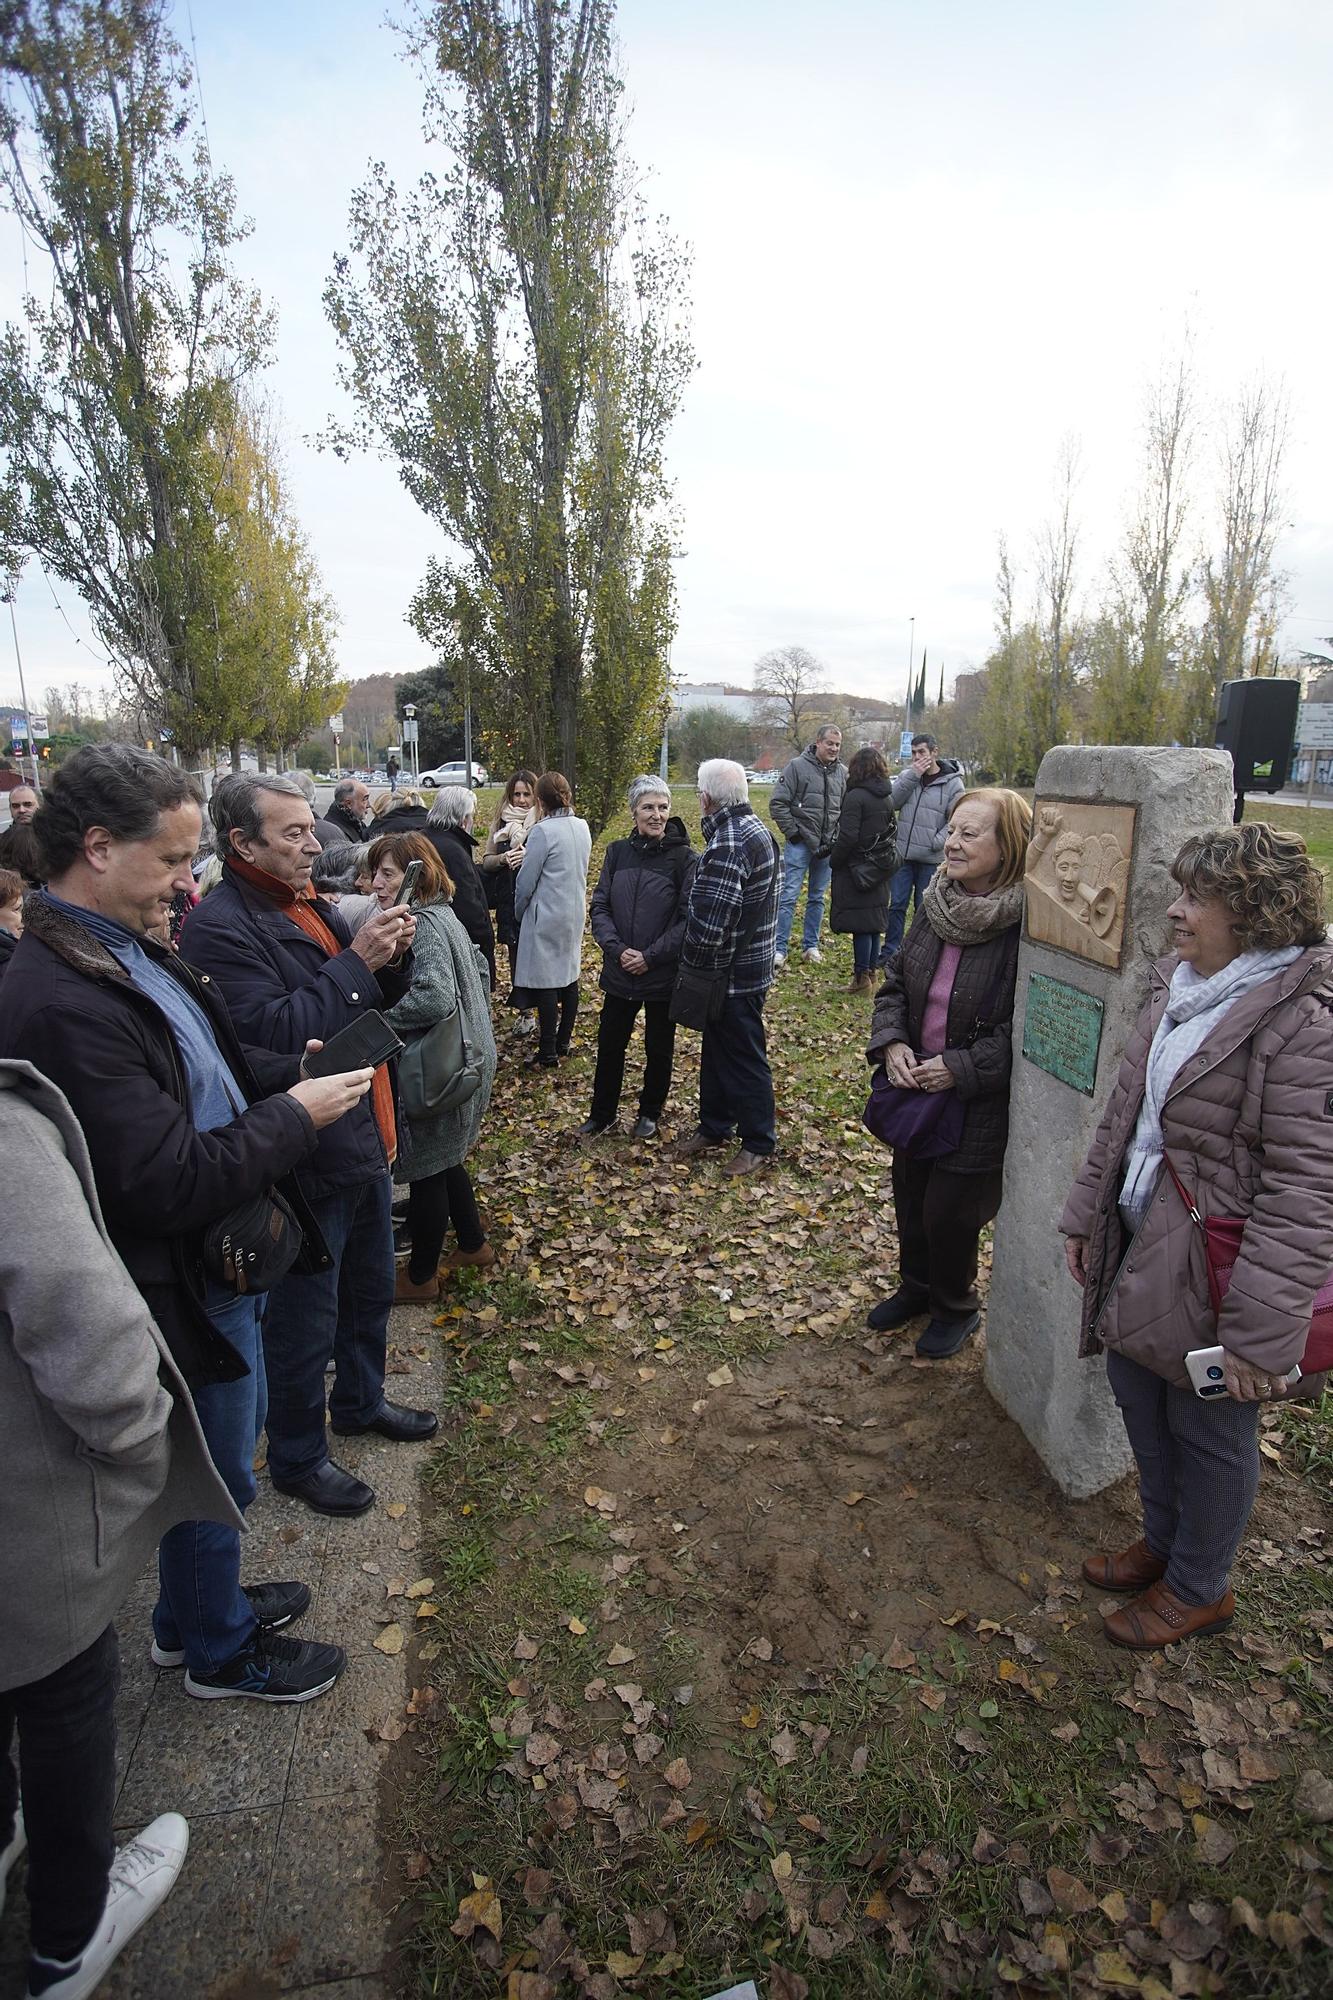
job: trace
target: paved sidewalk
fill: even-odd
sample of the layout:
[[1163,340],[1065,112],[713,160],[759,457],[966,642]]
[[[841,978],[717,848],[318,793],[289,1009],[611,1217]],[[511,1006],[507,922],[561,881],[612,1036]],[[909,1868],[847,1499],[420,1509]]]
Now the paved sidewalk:
[[[348,1669],[329,1696],[289,1708],[246,1701],[202,1702],[185,1695],[181,1673],[155,1670],[147,1656],[156,1577],[146,1575],[118,1619],[123,1676],[118,1708],[120,1787],[116,1811],[117,1837],[126,1837],[164,1810],[180,1810],[190,1822],[190,1850],[178,1886],[97,1989],[109,2000],[265,2000],[285,1994],[316,1994],[320,2000],[389,2000],[398,1990],[391,1936],[402,1877],[387,1869],[381,1784],[391,1747],[365,1734],[390,1717],[401,1717],[408,1692],[408,1655],[388,1657],[373,1648],[390,1577],[418,1578],[422,1561],[408,1544],[421,1532],[420,1482],[432,1446],[395,1446],[381,1440],[333,1440],[337,1459],[376,1486],[377,1505],[359,1521],[331,1521],[274,1492],[263,1474],[242,1553],[245,1578],[301,1578],[312,1587],[313,1605],[293,1632],[343,1645]],[[409,1367],[388,1377],[388,1395],[411,1405],[437,1407],[448,1355],[424,1308],[396,1308],[391,1325],[391,1359]],[[0,2000],[25,1992],[27,1912],[22,1861],[13,1873],[0,1933]],[[410,1646],[416,1603],[394,1603]]]

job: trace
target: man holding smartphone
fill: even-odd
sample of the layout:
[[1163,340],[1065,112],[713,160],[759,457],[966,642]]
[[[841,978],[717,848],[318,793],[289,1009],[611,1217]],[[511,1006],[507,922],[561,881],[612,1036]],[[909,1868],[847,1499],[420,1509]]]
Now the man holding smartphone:
[[[273,1291],[263,1336],[269,1381],[269,1470],[275,1487],[327,1515],[361,1515],[375,1502],[373,1488],[332,1461],[327,1444],[325,1375],[331,1357],[336,1370],[327,1410],[336,1435],[374,1434],[396,1441],[424,1440],[439,1427],[435,1413],[396,1406],[384,1396],[387,1325],[394,1287],[390,1173],[396,1149],[393,1085],[387,1063],[380,1064],[369,1096],[322,1140],[300,1180],[332,1256],[328,1271],[285,1277]],[[338,911],[310,894],[310,870],[319,849],[310,808],[294,780],[241,772],[221,781],[210,803],[224,878],[192,914],[182,935],[182,955],[221,988],[241,1033],[261,1046],[301,1055],[311,1038],[326,1042],[355,1021],[398,1000],[410,985],[414,918],[403,905],[374,913],[352,938]]]

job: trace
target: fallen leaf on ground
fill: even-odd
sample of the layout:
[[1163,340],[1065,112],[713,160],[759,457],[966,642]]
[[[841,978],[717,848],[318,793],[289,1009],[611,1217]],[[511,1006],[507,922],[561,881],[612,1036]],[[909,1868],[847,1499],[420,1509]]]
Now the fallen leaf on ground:
[[434,1588],[434,1578],[425,1577],[418,1579],[406,1588],[405,1595],[410,1599],[417,1599],[429,1596]]
[[687,1760],[683,1757],[678,1757],[667,1765],[663,1773],[666,1782],[676,1790],[683,1790],[690,1784],[692,1773]]
[[902,1671],[910,1670],[915,1667],[917,1658],[916,1653],[904,1645],[896,1635],[885,1657],[885,1663],[891,1668]]
[[854,1507],[860,1504],[867,1497],[863,1490],[853,1489],[842,1496],[842,1501],[845,1506]]
[[1079,1914],[1092,1910],[1096,1905],[1096,1899],[1088,1888],[1076,1877],[1057,1867],[1053,1867],[1047,1870],[1046,1880],[1055,1905],[1066,1914]]
[[918,1699],[921,1704],[933,1712],[937,1712],[944,1706],[947,1699],[947,1695],[944,1689],[926,1684],[918,1689]]
[[774,1760],[781,1766],[789,1765],[794,1762],[797,1754],[797,1746],[790,1729],[785,1726],[770,1739],[769,1747]]
[[1296,1787],[1293,1802],[1298,1813],[1304,1818],[1318,1824],[1333,1823],[1333,1780],[1317,1769],[1306,1769]]
[[423,1851],[417,1851],[407,1857],[404,1866],[408,1880],[417,1881],[424,1879],[431,1869],[428,1855]]
[[611,1667],[618,1667],[632,1662],[636,1657],[634,1650],[618,1642],[607,1655],[606,1664]]
[[515,1642],[513,1649],[513,1656],[521,1660],[530,1661],[537,1659],[540,1649],[536,1642],[524,1634],[520,1633]]
[[392,1519],[401,1519],[407,1514],[407,1503],[399,1502],[391,1502],[386,1505],[385,1511],[387,1516]]
[[524,1749],[527,1762],[537,1768],[543,1768],[556,1761],[561,1753],[561,1744],[549,1734],[535,1733],[528,1736]]
[[585,1636],[588,1630],[587,1626],[578,1616],[572,1616],[568,1621],[567,1629],[574,1636]]
[[478,1928],[485,1929],[499,1942],[502,1937],[502,1914],[500,1902],[488,1879],[482,1877],[475,1891],[461,1900],[457,1918],[451,1927],[453,1934],[469,1939]]
[[638,1973],[644,1962],[644,1954],[633,1955],[617,1949],[607,1953],[606,1964],[607,1970],[618,1979],[630,1978]]
[[404,1637],[401,1627],[396,1623],[391,1623],[383,1628],[379,1635],[372,1643],[374,1648],[387,1655],[395,1655],[401,1652],[404,1644]]
[[774,1879],[780,1883],[790,1879],[793,1872],[793,1864],[791,1855],[787,1850],[783,1850],[770,1859],[769,1866]]
[[735,1380],[734,1374],[728,1364],[723,1363],[720,1367],[708,1374],[706,1378],[708,1385],[714,1388],[719,1388],[733,1384]]

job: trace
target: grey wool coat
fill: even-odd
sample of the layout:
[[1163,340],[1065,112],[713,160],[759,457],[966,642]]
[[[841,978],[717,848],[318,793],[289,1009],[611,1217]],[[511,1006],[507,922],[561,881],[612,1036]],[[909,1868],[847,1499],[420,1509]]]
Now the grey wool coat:
[[461,1007],[464,1037],[482,1063],[482,1082],[470,1098],[456,1109],[428,1121],[400,1120],[400,1151],[395,1167],[395,1179],[411,1184],[462,1163],[476,1142],[489,1101],[497,1065],[497,1054],[491,1020],[489,971],[485,959],[451,909],[443,902],[415,906],[416,931],[413,949],[413,979],[408,991],[386,1014],[390,1023],[407,1041]]
[[164,1534],[179,1521],[204,1518],[239,1528],[244,1525],[209,1457],[188,1391],[160,1332],[105,1232],[82,1132],[64,1095],[26,1061],[0,1061],[0,1453],[4,1474],[0,1537],[0,1691],[42,1679],[86,1649],[110,1623]]
[[523,862],[515,879],[514,902],[520,929],[515,969],[515,986],[527,989],[558,989],[577,981],[580,971],[582,938],[586,920],[586,892],[591,839],[587,823],[566,810],[541,818],[527,835]]

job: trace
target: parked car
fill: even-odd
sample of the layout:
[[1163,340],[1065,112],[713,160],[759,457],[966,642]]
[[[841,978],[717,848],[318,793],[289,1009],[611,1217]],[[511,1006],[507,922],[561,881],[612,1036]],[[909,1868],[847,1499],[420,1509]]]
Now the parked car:
[[437,789],[449,786],[462,786],[470,789],[487,786],[490,781],[486,768],[474,760],[471,767],[471,777],[467,776],[468,766],[464,759],[443,764],[420,774],[419,785],[423,788]]

